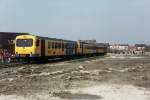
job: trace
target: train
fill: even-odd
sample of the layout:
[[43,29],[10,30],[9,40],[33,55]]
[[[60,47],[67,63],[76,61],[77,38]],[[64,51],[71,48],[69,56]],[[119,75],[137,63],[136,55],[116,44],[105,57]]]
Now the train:
[[53,58],[68,58],[81,57],[92,56],[101,55],[105,55],[107,52],[107,46],[103,45],[101,45],[98,43],[88,43],[84,42],[76,41],[67,40],[54,38],[44,37],[33,35],[29,34],[31,35],[20,35],[16,37],[15,42],[15,54],[17,59],[45,59],[45,60]]

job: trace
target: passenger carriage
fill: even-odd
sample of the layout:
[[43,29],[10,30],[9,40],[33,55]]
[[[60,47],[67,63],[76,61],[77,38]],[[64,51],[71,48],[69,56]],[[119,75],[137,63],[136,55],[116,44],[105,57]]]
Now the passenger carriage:
[[74,57],[89,56],[98,55],[100,53],[102,54],[106,52],[106,47],[101,47],[95,44],[89,43],[79,42],[67,40],[53,38],[43,37],[32,35],[21,35],[16,37],[15,50],[16,58],[23,58],[30,59],[34,58],[41,59],[58,58],[70,58]]

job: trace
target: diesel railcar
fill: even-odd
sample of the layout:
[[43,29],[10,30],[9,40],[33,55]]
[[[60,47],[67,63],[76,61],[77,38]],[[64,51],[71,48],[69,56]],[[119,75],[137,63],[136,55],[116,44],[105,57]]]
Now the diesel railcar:
[[73,41],[60,39],[53,38],[43,37],[32,35],[21,35],[16,37],[15,49],[16,57],[19,58],[42,58],[46,59],[51,58],[55,58],[57,57],[62,58],[82,56],[89,56],[101,54],[105,54],[107,50],[107,48],[105,47],[100,47],[96,44]]

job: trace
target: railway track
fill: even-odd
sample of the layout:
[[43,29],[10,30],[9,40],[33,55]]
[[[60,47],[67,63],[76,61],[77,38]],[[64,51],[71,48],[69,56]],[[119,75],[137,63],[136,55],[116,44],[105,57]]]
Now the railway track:
[[22,66],[24,64],[22,63],[0,63],[0,69],[5,68],[13,67]]
[[104,58],[106,56],[96,56],[92,57],[81,58],[71,59],[66,59],[68,60],[64,59],[60,59],[58,58],[54,59],[50,59],[46,62],[35,63],[33,62],[29,63],[25,62],[19,62],[5,63],[0,63],[0,69],[4,68],[15,67],[26,65],[29,65],[34,64],[32,65],[37,64],[53,64],[61,62],[70,63],[75,63],[79,62],[88,61],[95,60],[100,58]]
[[106,57],[107,56],[95,56],[93,57],[89,57],[76,59],[65,61],[67,63],[71,63],[80,62],[87,61],[94,60]]

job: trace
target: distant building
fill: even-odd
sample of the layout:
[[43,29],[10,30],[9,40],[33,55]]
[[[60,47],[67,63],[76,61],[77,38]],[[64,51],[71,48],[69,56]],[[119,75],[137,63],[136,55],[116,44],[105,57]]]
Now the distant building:
[[110,50],[121,50],[119,51],[124,50],[129,50],[129,45],[127,44],[110,44]]
[[79,40],[79,42],[86,43],[94,45],[99,48],[103,48],[104,50],[104,47],[106,51],[108,51],[109,45],[109,43],[97,43],[97,41],[95,40]]
[[15,37],[19,35],[24,35],[29,33],[20,33],[6,32],[0,32],[0,47],[1,51],[3,49],[13,50],[12,49],[14,50],[14,43]]
[[129,45],[127,44],[110,44],[109,48],[109,52],[114,53],[124,53],[128,52],[129,48]]
[[150,52],[150,45],[146,45],[146,52]]
[[79,40],[79,42],[92,43],[97,43],[97,41],[95,40]]
[[131,46],[130,44],[129,49],[129,51],[136,51],[136,47],[135,46]]
[[138,51],[142,51],[146,49],[146,44],[135,44],[135,46],[137,50]]

